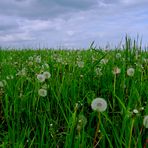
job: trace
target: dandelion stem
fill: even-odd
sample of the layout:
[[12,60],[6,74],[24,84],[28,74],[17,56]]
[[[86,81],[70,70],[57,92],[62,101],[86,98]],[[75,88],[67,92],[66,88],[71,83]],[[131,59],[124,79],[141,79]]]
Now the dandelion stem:
[[114,115],[115,103],[116,90],[116,74],[114,77],[114,81],[113,94],[113,107],[112,105],[113,118],[114,120]]
[[100,112],[98,112],[98,122],[97,127],[95,132],[94,143],[93,144],[95,148],[96,142],[97,144],[96,140],[98,133],[100,125],[100,121],[101,117],[100,116]]
[[138,137],[137,138],[136,145],[135,143],[135,148],[137,147],[137,144],[140,136],[141,136],[143,129],[143,125],[140,130],[140,133]]

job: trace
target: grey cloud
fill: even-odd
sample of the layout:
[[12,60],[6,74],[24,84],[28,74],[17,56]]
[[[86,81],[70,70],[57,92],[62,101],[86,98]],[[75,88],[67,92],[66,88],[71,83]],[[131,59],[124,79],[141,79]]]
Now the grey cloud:
[[14,32],[17,32],[19,27],[19,25],[16,19],[17,18],[12,18],[8,16],[4,16],[0,15],[0,23],[1,21],[0,26],[0,35],[6,34]]
[[44,19],[57,17],[61,17],[61,16],[66,14],[71,13],[78,11],[83,11],[87,10],[91,8],[97,4],[97,0],[89,1],[91,0],[80,0],[82,1],[76,0],[70,0],[72,1],[66,0],[27,0],[14,0],[10,2],[9,0],[5,0],[0,2],[0,13],[6,15],[14,16],[18,16],[23,17],[29,19]]
[[120,0],[103,0],[104,3],[113,4],[111,3],[116,3],[116,4],[120,2]]
[[80,0],[82,1],[78,0],[55,0],[56,3],[65,7],[68,7],[78,9],[85,9],[89,8],[93,6],[97,3],[97,0],[89,1],[91,0]]

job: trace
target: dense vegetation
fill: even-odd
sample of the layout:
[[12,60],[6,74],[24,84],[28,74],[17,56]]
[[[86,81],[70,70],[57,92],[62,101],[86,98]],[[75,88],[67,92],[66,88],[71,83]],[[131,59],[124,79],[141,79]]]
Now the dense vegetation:
[[[59,148],[63,147],[68,148],[85,148],[97,147],[104,148],[108,147],[113,148],[132,148],[134,147],[141,148],[145,147],[148,142],[148,102],[148,52],[136,46],[136,44],[131,45],[131,40],[127,39],[126,44],[123,50],[104,50],[93,48],[92,46],[87,50],[14,50],[0,50],[0,147],[27,148],[36,147]],[[107,107],[105,111],[101,112],[94,111],[91,105],[92,101],[96,98],[103,98],[107,103]]]

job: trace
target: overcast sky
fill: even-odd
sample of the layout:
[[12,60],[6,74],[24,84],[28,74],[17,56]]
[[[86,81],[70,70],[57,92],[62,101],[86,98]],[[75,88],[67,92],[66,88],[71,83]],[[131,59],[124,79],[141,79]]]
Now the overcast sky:
[[105,46],[108,42],[113,45],[118,45],[121,39],[125,37],[126,33],[134,37],[136,37],[138,33],[143,39],[143,44],[148,43],[148,0],[0,0],[0,46],[5,47],[36,47],[34,48],[43,47],[51,47],[58,48],[56,47],[79,48],[87,48],[93,40],[97,46]]

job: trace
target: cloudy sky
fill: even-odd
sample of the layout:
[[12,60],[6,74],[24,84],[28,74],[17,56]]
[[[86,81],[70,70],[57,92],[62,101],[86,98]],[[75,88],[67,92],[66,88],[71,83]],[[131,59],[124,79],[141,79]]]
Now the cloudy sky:
[[41,47],[52,47],[56,48],[60,47],[73,48],[87,48],[93,40],[97,46],[104,46],[109,43],[116,46],[127,33],[132,37],[136,37],[138,33],[143,39],[143,44],[148,43],[148,0],[0,0],[0,47],[14,47],[21,48],[32,47],[36,48]]

